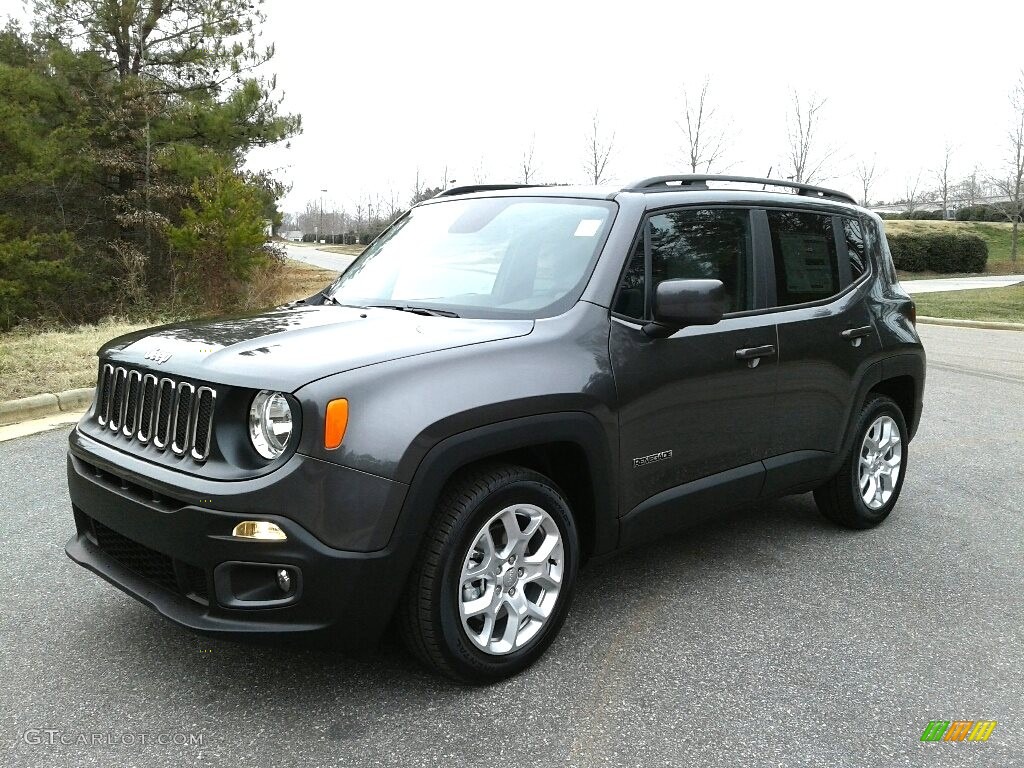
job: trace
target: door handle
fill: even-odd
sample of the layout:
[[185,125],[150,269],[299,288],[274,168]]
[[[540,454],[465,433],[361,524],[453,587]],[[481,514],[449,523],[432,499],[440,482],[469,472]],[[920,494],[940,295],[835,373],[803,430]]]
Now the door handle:
[[848,329],[841,332],[842,339],[853,340],[868,336],[872,331],[873,329],[871,325]]
[[756,347],[736,349],[735,354],[736,359],[747,361],[748,367],[755,368],[759,363],[760,358],[774,355],[776,351],[775,346],[770,344]]
[[847,329],[841,332],[842,338],[851,342],[852,347],[857,347],[861,346],[863,339],[871,334],[873,329],[872,326],[864,326],[860,327]]

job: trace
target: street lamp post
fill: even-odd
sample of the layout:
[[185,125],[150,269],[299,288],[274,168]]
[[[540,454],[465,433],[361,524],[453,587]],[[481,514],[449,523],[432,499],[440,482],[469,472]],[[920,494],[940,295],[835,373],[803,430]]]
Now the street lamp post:
[[323,225],[323,211],[324,213],[323,204],[323,196],[327,191],[327,189],[321,189],[320,206],[320,233],[322,236],[324,232]]

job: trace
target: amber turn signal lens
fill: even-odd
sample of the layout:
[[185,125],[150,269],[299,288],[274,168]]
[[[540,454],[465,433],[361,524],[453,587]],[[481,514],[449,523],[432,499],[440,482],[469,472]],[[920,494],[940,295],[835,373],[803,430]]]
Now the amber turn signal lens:
[[329,449],[336,449],[341,445],[346,431],[348,419],[348,399],[336,399],[328,403],[326,411],[324,439],[324,448]]

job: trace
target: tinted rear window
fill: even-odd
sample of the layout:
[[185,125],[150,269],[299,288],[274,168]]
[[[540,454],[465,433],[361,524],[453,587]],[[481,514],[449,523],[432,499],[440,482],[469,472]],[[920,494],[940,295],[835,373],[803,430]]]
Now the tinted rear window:
[[777,299],[776,306],[787,306],[826,299],[838,293],[840,286],[836,247],[831,215],[806,212],[776,210],[767,212],[774,254]]

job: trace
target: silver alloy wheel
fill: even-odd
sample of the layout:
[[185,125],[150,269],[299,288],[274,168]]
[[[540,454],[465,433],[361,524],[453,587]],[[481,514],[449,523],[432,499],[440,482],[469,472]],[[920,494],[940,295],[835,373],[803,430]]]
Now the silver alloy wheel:
[[488,520],[475,535],[464,561],[458,585],[457,602],[464,631],[475,646],[488,654],[504,655],[519,649],[536,636],[551,615],[558,599],[563,578],[564,554],[561,532],[549,513],[533,504],[516,504],[503,509]]
[[873,422],[866,432],[860,451],[859,474],[859,483],[863,501],[870,510],[878,510],[888,503],[897,485],[902,466],[902,442],[899,427],[889,415],[881,415]]

